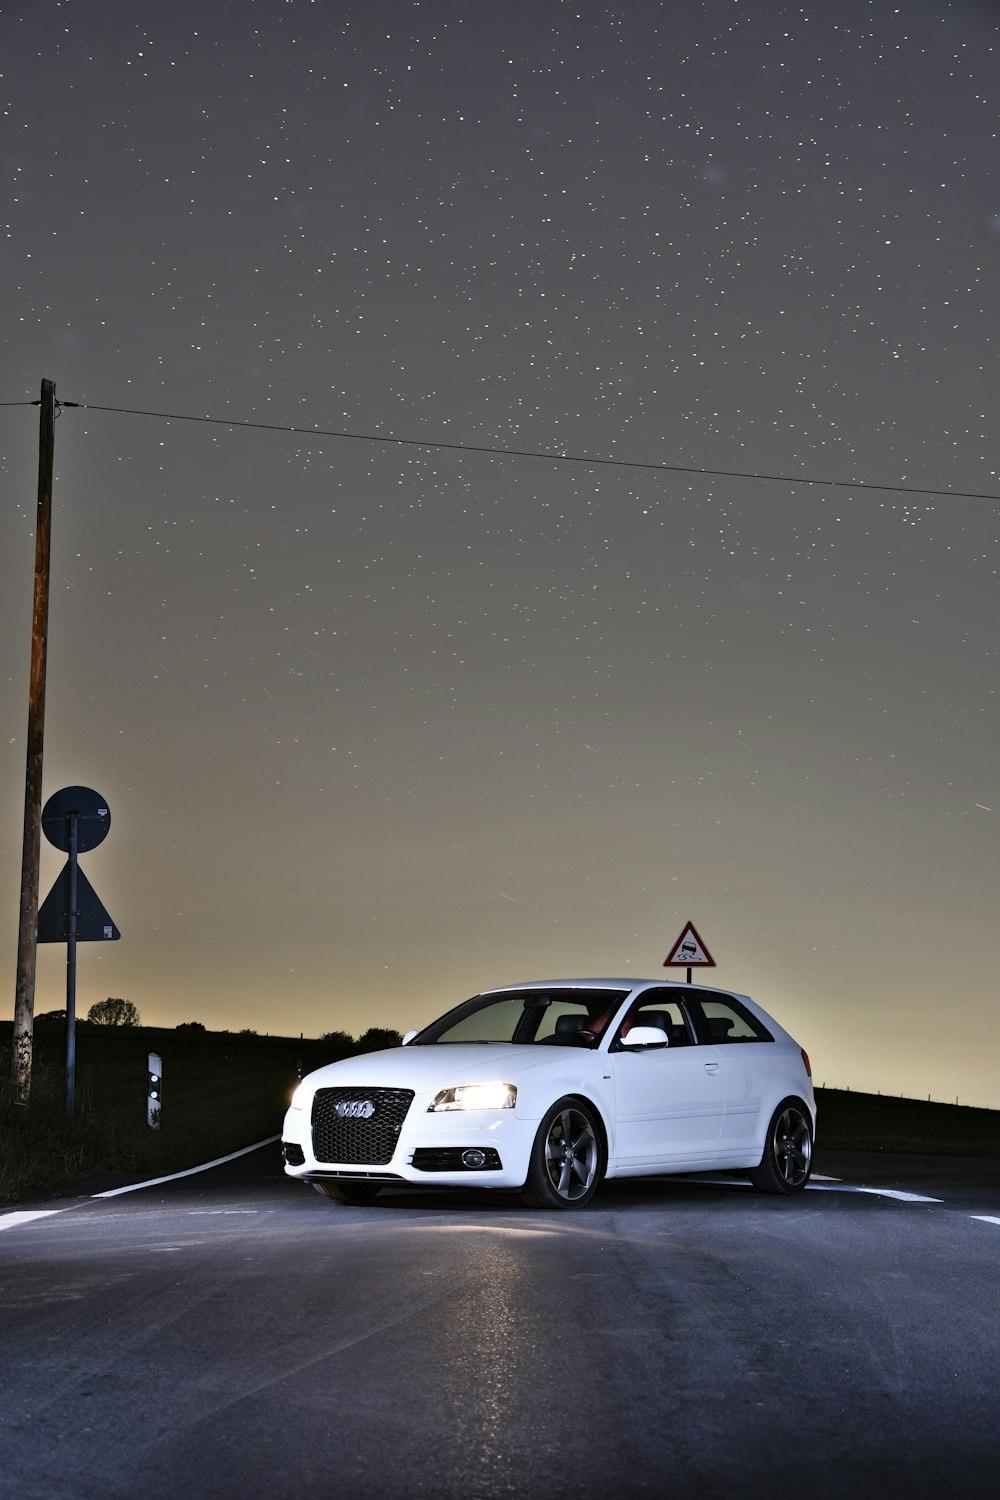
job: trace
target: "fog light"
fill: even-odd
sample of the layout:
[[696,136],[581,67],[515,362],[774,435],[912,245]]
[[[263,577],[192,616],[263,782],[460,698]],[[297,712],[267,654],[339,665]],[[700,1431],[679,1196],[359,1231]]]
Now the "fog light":
[[483,1150],[476,1148],[472,1148],[463,1151],[462,1156],[463,1165],[470,1169],[476,1170],[481,1169],[486,1165],[486,1155]]

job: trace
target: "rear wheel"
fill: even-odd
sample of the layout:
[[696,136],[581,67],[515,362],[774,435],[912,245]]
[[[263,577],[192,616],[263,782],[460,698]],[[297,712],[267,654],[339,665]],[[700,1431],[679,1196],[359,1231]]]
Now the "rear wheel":
[[812,1164],[812,1130],[810,1116],[804,1105],[795,1100],[787,1100],[778,1106],[770,1122],[760,1165],[749,1172],[752,1185],[757,1191],[774,1194],[789,1194],[802,1190],[808,1181]]
[[522,1193],[522,1200],[531,1207],[561,1209],[581,1207],[590,1201],[603,1175],[604,1167],[602,1137],[593,1111],[582,1101],[564,1097],[553,1105],[541,1122],[533,1144],[527,1177]]
[[322,1181],[311,1184],[318,1193],[329,1199],[343,1203],[352,1204],[367,1203],[374,1199],[380,1190],[380,1184],[367,1182]]

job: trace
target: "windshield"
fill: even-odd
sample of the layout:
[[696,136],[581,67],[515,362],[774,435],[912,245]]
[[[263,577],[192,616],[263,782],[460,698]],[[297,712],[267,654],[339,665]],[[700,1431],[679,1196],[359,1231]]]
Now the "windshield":
[[579,989],[560,987],[546,990],[511,990],[475,996],[422,1030],[410,1045],[426,1045],[444,1043],[505,1043],[559,1045],[595,1048],[610,1021],[630,992],[626,989]]

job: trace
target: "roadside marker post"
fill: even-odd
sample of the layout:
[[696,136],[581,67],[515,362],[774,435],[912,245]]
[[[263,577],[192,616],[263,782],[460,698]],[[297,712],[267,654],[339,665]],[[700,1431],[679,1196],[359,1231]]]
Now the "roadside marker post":
[[148,1054],[147,1095],[147,1123],[149,1129],[159,1130],[162,1102],[162,1056],[152,1052]]

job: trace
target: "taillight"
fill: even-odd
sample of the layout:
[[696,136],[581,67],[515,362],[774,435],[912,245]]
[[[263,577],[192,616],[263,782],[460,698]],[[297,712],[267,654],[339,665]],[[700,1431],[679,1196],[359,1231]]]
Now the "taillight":
[[808,1054],[804,1048],[800,1048],[801,1056],[807,1075],[812,1079],[812,1072],[810,1060]]

